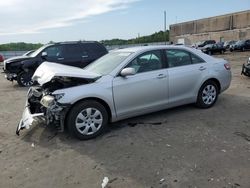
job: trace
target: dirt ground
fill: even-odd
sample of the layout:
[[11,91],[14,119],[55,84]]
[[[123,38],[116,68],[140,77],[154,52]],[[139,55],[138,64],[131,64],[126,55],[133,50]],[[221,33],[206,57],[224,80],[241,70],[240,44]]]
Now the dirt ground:
[[68,133],[57,133],[53,128],[42,125],[38,125],[29,130],[22,131],[19,137],[15,135],[15,130],[23,111],[27,89],[18,87],[16,83],[12,84],[1,75],[0,76],[0,188],[17,188],[21,187],[30,188],[53,188],[57,187],[64,188],[100,188],[104,176],[109,178],[108,188],[218,188],[250,188],[250,79],[240,75],[242,63],[245,63],[250,54],[250,52],[236,52],[216,56],[229,60],[232,66],[233,78],[231,86],[226,92],[220,95],[216,105],[212,108],[204,110],[198,109],[191,105],[183,106],[123,121],[113,124],[105,134],[95,139],[87,141],[79,141],[69,137]]

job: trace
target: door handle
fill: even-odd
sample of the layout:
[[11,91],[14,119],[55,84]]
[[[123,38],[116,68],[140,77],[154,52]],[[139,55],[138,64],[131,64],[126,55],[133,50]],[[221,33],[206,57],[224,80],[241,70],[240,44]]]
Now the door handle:
[[88,58],[88,55],[84,55],[86,56],[82,56],[82,58]]
[[64,58],[58,58],[58,60],[64,60]]
[[206,70],[206,67],[202,66],[198,69],[201,71]]
[[159,74],[157,77],[157,79],[160,79],[168,77],[164,74]]

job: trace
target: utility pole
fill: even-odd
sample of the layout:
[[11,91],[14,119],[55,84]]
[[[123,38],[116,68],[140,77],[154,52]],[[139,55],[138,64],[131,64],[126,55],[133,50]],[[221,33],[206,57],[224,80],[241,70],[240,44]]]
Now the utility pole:
[[167,39],[166,26],[166,11],[164,11],[164,34],[165,38],[164,36],[165,40],[165,46],[167,43]]

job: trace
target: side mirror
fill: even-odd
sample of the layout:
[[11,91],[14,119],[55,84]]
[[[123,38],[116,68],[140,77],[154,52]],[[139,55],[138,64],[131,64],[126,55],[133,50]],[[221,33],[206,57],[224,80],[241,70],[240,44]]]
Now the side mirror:
[[124,68],[120,73],[121,76],[124,77],[132,75],[135,75],[136,73],[135,69],[130,67],[126,68]]
[[42,58],[46,58],[47,56],[47,52],[42,52],[41,56]]

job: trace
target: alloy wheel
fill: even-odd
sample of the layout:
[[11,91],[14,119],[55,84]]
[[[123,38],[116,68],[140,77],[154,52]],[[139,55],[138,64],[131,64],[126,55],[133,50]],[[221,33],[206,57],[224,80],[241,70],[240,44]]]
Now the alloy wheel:
[[78,132],[84,135],[91,135],[95,133],[101,128],[103,121],[103,117],[101,112],[95,108],[87,108],[83,110],[77,115],[75,122],[76,128]]
[[215,86],[211,85],[207,85],[206,88],[205,86],[202,92],[202,99],[205,104],[208,105],[212,104],[216,99],[217,95],[217,92]]

